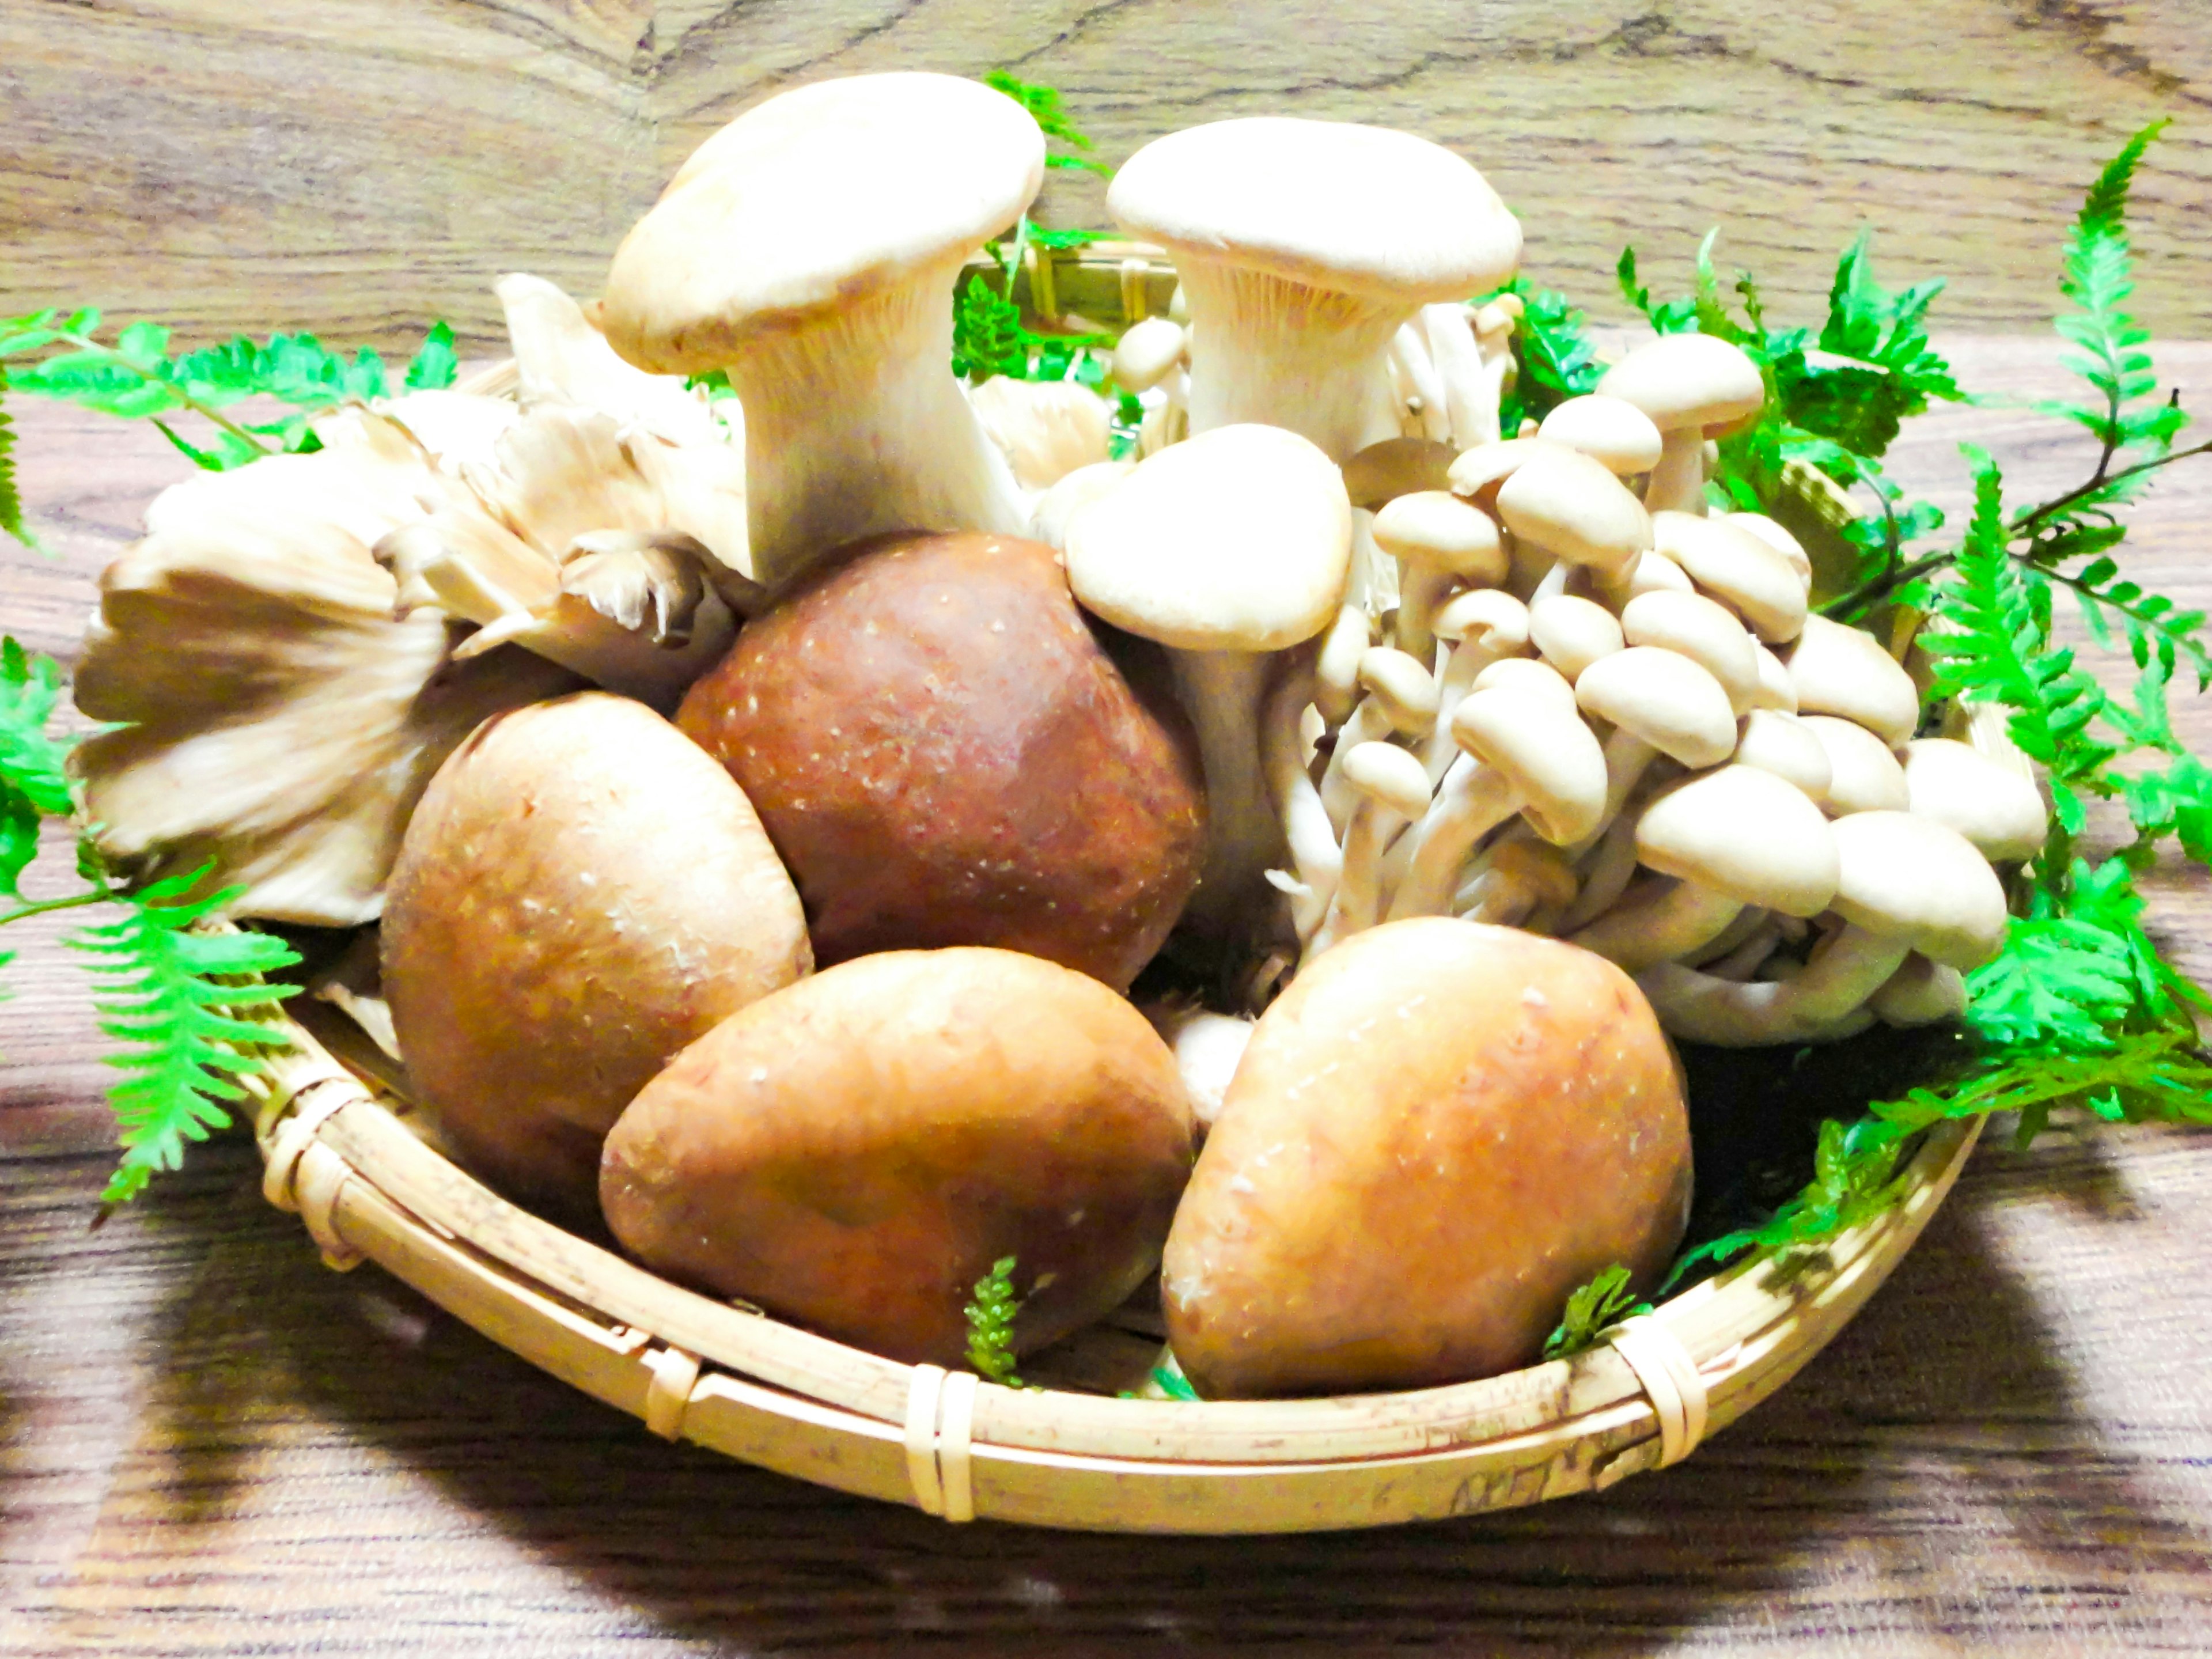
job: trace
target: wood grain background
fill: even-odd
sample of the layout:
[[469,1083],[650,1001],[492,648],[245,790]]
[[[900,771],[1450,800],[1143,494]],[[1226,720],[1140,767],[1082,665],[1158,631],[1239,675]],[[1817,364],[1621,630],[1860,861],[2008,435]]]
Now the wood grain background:
[[[1453,146],[1483,168],[1528,223],[1530,271],[1615,319],[1611,269],[1624,239],[1671,285],[1682,283],[1698,234],[1723,224],[1722,258],[1757,270],[1790,311],[1824,295],[1838,249],[1869,222],[1892,279],[1948,274],[1948,327],[2033,327],[2050,314],[2057,231],[2104,158],[2155,115],[2178,118],[2141,182],[2142,315],[2161,333],[2212,337],[2212,23],[2203,0],[1290,0],[1261,7],[1207,0],[0,0],[0,311],[86,302],[173,322],[190,341],[240,329],[312,328],[333,343],[398,345],[441,314],[482,345],[496,331],[489,282],[520,268],[595,293],[615,243],[693,144],[761,95],[811,77],[902,66],[974,74],[998,64],[1060,88],[1109,161],[1175,127],[1237,114],[1285,111],[1401,125]],[[1101,221],[1100,185],[1058,174],[1044,216],[1061,223]]]

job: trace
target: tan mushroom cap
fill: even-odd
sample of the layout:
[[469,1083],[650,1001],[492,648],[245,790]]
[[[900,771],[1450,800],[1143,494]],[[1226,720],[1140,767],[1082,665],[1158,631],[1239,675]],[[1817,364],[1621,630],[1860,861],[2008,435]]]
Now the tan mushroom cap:
[[1425,489],[1399,495],[1376,511],[1370,530],[1378,549],[1402,562],[1440,571],[1468,583],[1486,586],[1504,580],[1508,564],[1498,526],[1487,514],[1445,489]]
[[1594,662],[1576,680],[1576,696],[1579,706],[1589,714],[1609,721],[1693,770],[1727,761],[1737,744],[1736,719],[1725,690],[1713,675],[1689,658],[1652,646],[1633,646]]
[[1473,682],[1473,690],[1484,690],[1504,687],[1528,688],[1561,708],[1571,710],[1577,707],[1573,686],[1550,665],[1531,659],[1506,658],[1486,666]]
[[1832,769],[1827,750],[1796,715],[1773,708],[1754,708],[1742,720],[1734,761],[1767,771],[1796,786],[1817,804],[1826,805],[1832,780]]
[[1315,635],[1336,618],[1350,570],[1352,514],[1338,467],[1311,442],[1283,428],[1243,423],[1214,428],[1159,452],[1138,465],[1117,486],[1081,508],[1067,526],[1065,560],[1071,588],[1087,610],[1133,634],[1188,650],[1277,650]]
[[1591,393],[1567,398],[1554,407],[1540,422],[1536,436],[1570,447],[1592,457],[1618,476],[1624,477],[1650,471],[1659,461],[1664,442],[1660,430],[1643,410],[1623,398]]
[[1407,732],[1425,729],[1435,719],[1439,707],[1439,690],[1434,677],[1412,655],[1394,647],[1379,646],[1368,648],[1360,657],[1355,678],[1359,686],[1376,698],[1395,731]]
[[1889,744],[1901,744],[1912,735],[1919,714],[1918,692],[1906,671],[1868,633],[1814,614],[1807,617],[1802,635],[1789,654],[1787,665],[1799,713],[1839,715],[1867,728]]
[[1290,117],[1249,117],[1215,122],[1169,134],[1142,147],[1119,169],[1108,192],[1107,210],[1123,226],[1182,257],[1228,262],[1305,285],[1413,307],[1486,291],[1509,278],[1519,261],[1520,226],[1477,169],[1448,149],[1412,135],[1379,127]]
[[1807,611],[1806,590],[1785,557],[1763,540],[1723,519],[1703,518],[1680,512],[1662,511],[1651,515],[1653,546],[1680,566],[1699,588],[1729,605],[1762,640],[1774,644],[1796,639],[1804,625]]
[[1584,672],[1598,660],[1620,652],[1625,644],[1621,624],[1611,613],[1592,601],[1567,594],[1553,594],[1540,599],[1528,608],[1528,639],[1544,658],[1568,680],[1578,683]]
[[1667,592],[1691,594],[1696,591],[1691,579],[1672,558],[1649,549],[1639,556],[1629,575],[1627,592],[1631,600],[1649,592]]
[[1598,461],[1575,450],[1546,443],[1515,469],[1497,490],[1498,516],[1517,538],[1570,563],[1589,566],[1601,578],[1619,575],[1654,544],[1652,520],[1637,497]]
[[1117,385],[1133,392],[1143,392],[1159,384],[1174,369],[1184,352],[1188,337],[1182,326],[1164,317],[1147,317],[1130,325],[1116,342],[1112,358],[1112,378]]
[[609,341],[629,362],[659,374],[700,373],[727,363],[747,337],[787,329],[901,283],[918,270],[958,261],[1018,218],[1042,185],[1045,143],[1036,124],[1014,100],[966,78],[921,71],[849,76],[797,88],[748,110],[701,145],[616,252],[601,319]]
[[1626,641],[1632,646],[1662,647],[1699,664],[1720,683],[1739,718],[1753,706],[1759,684],[1759,665],[1753,641],[1736,617],[1718,603],[1693,592],[1654,590],[1633,596],[1621,611],[1620,623]]
[[1854,722],[1832,716],[1808,714],[1799,716],[1799,726],[1820,744],[1829,761],[1832,779],[1826,805],[1831,815],[1838,817],[1875,811],[1905,811],[1910,804],[1906,776],[1896,756],[1882,740]]
[[1799,576],[1801,582],[1809,587],[1813,574],[1809,555],[1793,534],[1770,516],[1753,512],[1734,512],[1723,515],[1723,521],[1755,536],[1782,554]]
[[1451,469],[1459,453],[1450,445],[1426,437],[1401,437],[1372,443],[1348,458],[1342,468],[1347,494],[1354,507],[1375,512],[1396,497],[1419,491],[1449,489]]
[[1991,958],[2002,945],[2008,921],[2003,888],[1986,860],[1960,833],[1931,819],[1901,811],[1869,811],[1839,819],[1831,828],[1843,862],[1832,907],[1847,921],[1883,939],[1908,940],[1913,951],[1965,973]]
[[1754,650],[1758,665],[1758,687],[1753,698],[1753,707],[1795,714],[1798,708],[1796,689],[1785,663],[1763,644],[1754,641]]
[[1694,428],[1705,432],[1732,424],[1757,413],[1765,402],[1765,386],[1757,366],[1739,347],[1701,332],[1665,335],[1638,345],[1601,377],[1595,392],[1634,404],[1663,432]]
[[1607,778],[1602,748],[1569,702],[1562,704],[1535,679],[1518,677],[1472,691],[1450,714],[1449,728],[1461,750],[1503,773],[1522,799],[1521,812],[1544,839],[1564,846],[1595,832],[1603,816]]
[[1796,916],[1812,916],[1830,907],[1840,872],[1834,836],[1820,811],[1801,790],[1772,774],[1754,767],[1729,764],[1686,780],[1656,797],[1645,808],[1635,830],[1638,860],[1652,869],[1739,898],[1742,902]]
[[1346,754],[1342,769],[1345,780],[1355,791],[1409,821],[1420,816],[1428,806],[1432,793],[1428,774],[1419,760],[1407,750],[1386,741],[1371,741],[1354,745]]
[[2015,862],[2033,856],[2043,846],[2048,832],[2047,811],[2034,784],[2013,769],[1993,762],[1969,744],[1948,738],[1916,738],[1906,744],[1903,769],[1911,812],[1943,823],[1960,833],[1992,863]]
[[1510,594],[1496,588],[1475,588],[1458,593],[1439,608],[1431,621],[1431,632],[1441,639],[1455,642],[1473,639],[1492,652],[1509,656],[1527,647],[1529,637],[1529,615],[1526,606]]

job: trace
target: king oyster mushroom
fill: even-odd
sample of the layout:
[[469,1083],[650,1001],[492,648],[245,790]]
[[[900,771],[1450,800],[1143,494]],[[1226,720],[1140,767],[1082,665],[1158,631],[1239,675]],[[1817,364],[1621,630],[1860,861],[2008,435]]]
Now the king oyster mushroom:
[[770,588],[781,587],[837,547],[874,533],[900,529],[1024,533],[1030,517],[1011,471],[951,371],[954,285],[967,255],[1018,218],[1042,185],[1045,144],[1035,121],[1013,100],[971,81],[933,73],[903,72],[846,77],[783,92],[741,115],[698,148],[616,252],[602,316],[614,349],[636,367],[666,374],[726,371],[744,406],[752,574]]

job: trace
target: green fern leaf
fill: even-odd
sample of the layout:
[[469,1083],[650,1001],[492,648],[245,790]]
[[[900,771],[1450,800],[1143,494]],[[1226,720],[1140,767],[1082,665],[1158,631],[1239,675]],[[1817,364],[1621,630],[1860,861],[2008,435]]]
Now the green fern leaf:
[[1613,1264],[1570,1294],[1560,1322],[1546,1340],[1541,1357],[1547,1360],[1565,1358],[1595,1347],[1603,1330],[1628,1318],[1651,1311],[1651,1304],[1634,1297],[1629,1269],[1624,1264]]
[[1012,1329],[1021,1304],[1012,1285],[1017,1259],[1010,1255],[995,1261],[990,1272],[974,1286],[974,1300],[963,1309],[969,1328],[968,1358],[970,1365],[980,1376],[1004,1386],[1018,1389],[1026,1386],[1015,1372],[1016,1360],[1012,1347]]
[[14,456],[15,437],[12,421],[3,406],[9,383],[3,366],[0,366],[0,528],[24,546],[36,550],[36,543],[24,523]]

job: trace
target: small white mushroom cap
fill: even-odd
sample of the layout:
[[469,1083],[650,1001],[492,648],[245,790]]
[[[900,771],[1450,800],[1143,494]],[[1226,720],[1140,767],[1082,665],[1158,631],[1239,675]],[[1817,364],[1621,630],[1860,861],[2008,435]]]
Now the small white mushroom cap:
[[1596,827],[1605,806],[1607,775],[1601,747],[1569,702],[1561,706],[1531,677],[1518,676],[1476,689],[1450,714],[1451,734],[1464,751],[1504,774],[1521,799],[1520,811],[1544,839],[1562,845],[1580,840]]
[[1742,720],[1734,761],[1775,774],[1800,788],[1815,803],[1826,806],[1833,775],[1827,750],[1795,715],[1777,709],[1754,708]]
[[1393,647],[1369,647],[1360,658],[1356,677],[1358,685],[1377,702],[1392,729],[1405,734],[1425,729],[1438,713],[1438,687],[1433,676],[1415,658]]
[[1597,394],[1632,403],[1662,432],[1694,431],[1702,439],[1758,413],[1765,400],[1765,386],[1757,365],[1741,349],[1709,334],[1689,332],[1662,336],[1635,346],[1599,380]]
[[1567,446],[1557,445],[1531,435],[1483,444],[1461,453],[1449,465],[1447,485],[1455,495],[1480,502],[1494,500],[1497,489],[1525,463],[1548,452],[1567,451]]
[[1185,649],[1260,651],[1282,648],[1318,634],[1336,617],[1350,569],[1352,514],[1339,469],[1311,443],[1280,428],[1240,424],[1200,433],[1139,463],[1119,484],[1079,511],[1066,528],[1066,563],[1072,590],[1087,610],[1128,632]]
[[1636,645],[1592,662],[1576,681],[1577,702],[1590,715],[1608,721],[1693,770],[1719,764],[1729,758],[1737,744],[1736,720],[1725,691],[1711,674],[1689,658],[1655,647]]
[[1432,629],[1439,638],[1453,642],[1474,640],[1495,655],[1505,658],[1527,647],[1530,634],[1528,608],[1509,593],[1496,588],[1476,588],[1455,594],[1439,609],[1431,622]]
[[1852,721],[1826,715],[1803,714],[1798,718],[1799,727],[1820,743],[1830,763],[1831,783],[1824,806],[1837,818],[1872,811],[1907,811],[1910,800],[1905,774],[1896,757],[1882,740]]
[[1374,741],[1353,745],[1346,757],[1344,770],[1347,781],[1364,797],[1380,803],[1404,820],[1418,817],[1428,805],[1431,793],[1429,777],[1419,760],[1408,751],[1388,742]]
[[1732,763],[1683,781],[1650,800],[1637,823],[1638,860],[1649,867],[1692,883],[1729,891],[1743,902],[1794,916],[1812,916],[1830,907],[1840,873],[1834,831],[1804,793],[1770,772]]
[[1528,639],[1543,658],[1571,682],[1578,682],[1589,665],[1621,650],[1625,642],[1620,623],[1606,609],[1587,599],[1563,593],[1543,597],[1528,608]]
[[1776,644],[1796,638],[1806,623],[1806,591],[1786,558],[1763,540],[1723,519],[1707,519],[1680,512],[1662,511],[1652,514],[1652,545],[1682,568],[1700,589],[1729,605],[1761,640]]
[[1798,713],[1836,715],[1857,722],[1889,744],[1901,744],[1911,736],[1918,718],[1920,698],[1909,674],[1868,632],[1813,614],[1788,655],[1787,665]]
[[1507,563],[1498,525],[1488,514],[1447,490],[1425,489],[1396,495],[1376,511],[1371,531],[1379,549],[1402,562],[1436,570],[1472,585],[1487,586],[1504,579]]
[[1544,443],[1509,475],[1497,490],[1498,515],[1516,537],[1569,563],[1588,566],[1602,579],[1620,576],[1653,542],[1652,523],[1642,503],[1601,464],[1578,451]]
[[1691,594],[1696,592],[1691,579],[1672,558],[1649,549],[1638,559],[1628,578],[1627,595],[1631,600],[1651,592],[1670,592]]
[[2048,817],[2036,785],[2012,769],[1992,761],[1966,743],[1939,738],[1913,739],[1906,744],[1903,769],[1910,811],[1956,830],[1993,864],[2019,862],[2041,850],[2048,833]]
[[1765,645],[1754,641],[1754,651],[1758,665],[1758,684],[1753,699],[1754,708],[1795,714],[1798,708],[1796,689],[1785,663]]
[[1875,994],[1867,1005],[1883,1023],[1896,1027],[1912,1027],[1936,1024],[1958,1018],[1965,1012],[1966,996],[1962,975],[1956,969],[1935,962],[1916,952],[1910,955]]
[[1986,860],[1959,833],[1931,819],[1901,811],[1869,811],[1838,819],[1830,827],[1844,860],[1832,907],[1847,921],[1885,939],[1905,939],[1913,951],[1963,973],[1979,966],[2001,950],[2009,922],[2003,889]]
[[1112,359],[1112,377],[1115,383],[1131,392],[1143,392],[1159,384],[1179,363],[1186,349],[1187,337],[1183,327],[1164,317],[1147,317],[1127,327],[1116,343]]
[[1165,1003],[1149,1006],[1140,1010],[1172,1050],[1182,1080],[1200,1127],[1210,1127],[1220,1113],[1223,1094],[1240,1062],[1256,1022],[1251,1018],[1216,1013],[1194,1004]]
[[1355,710],[1360,694],[1358,671],[1362,659],[1374,641],[1374,623],[1364,610],[1354,604],[1344,604],[1324,636],[1316,665],[1315,705],[1327,726],[1340,726]]
[[1504,687],[1527,690],[1546,699],[1562,710],[1573,711],[1577,707],[1574,688],[1553,666],[1532,659],[1505,658],[1486,666],[1473,683],[1472,690],[1481,691]]
[[1693,592],[1658,590],[1634,595],[1622,610],[1620,622],[1624,639],[1629,645],[1665,647],[1700,665],[1719,682],[1739,717],[1753,706],[1759,681],[1755,643],[1735,615],[1720,604]]
[[1802,544],[1786,528],[1768,515],[1750,512],[1735,512],[1723,515],[1723,521],[1753,534],[1782,554],[1798,574],[1802,582],[1809,589],[1813,574],[1810,558]]
[[1615,475],[1625,477],[1648,471],[1658,463],[1662,449],[1662,434],[1649,416],[1634,404],[1617,397],[1588,394],[1564,399],[1542,418],[1536,436],[1572,447],[1596,459]]

